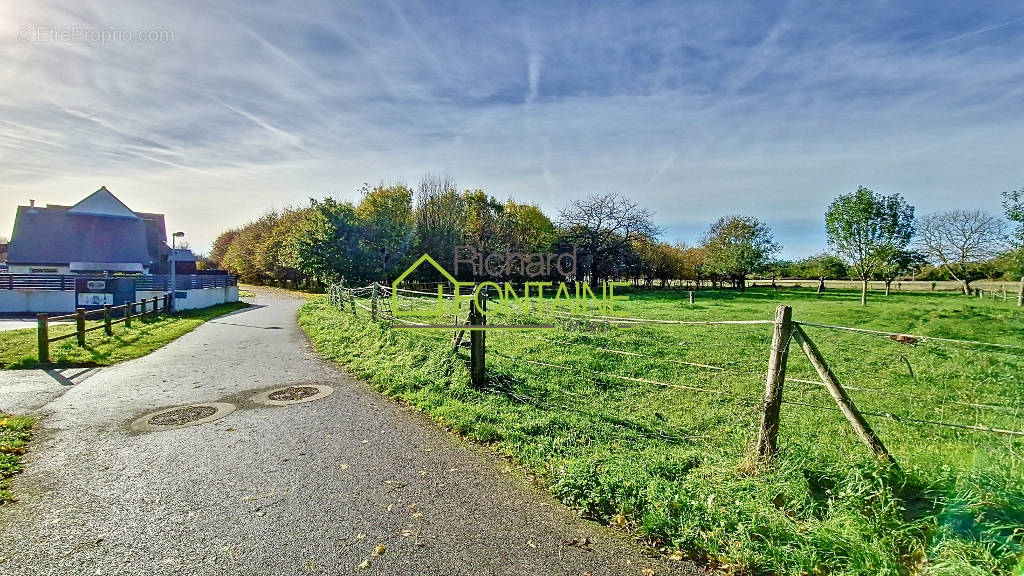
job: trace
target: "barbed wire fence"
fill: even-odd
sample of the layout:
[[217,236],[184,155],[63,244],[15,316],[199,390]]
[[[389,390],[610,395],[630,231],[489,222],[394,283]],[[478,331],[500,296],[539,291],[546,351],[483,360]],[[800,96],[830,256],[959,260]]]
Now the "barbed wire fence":
[[[485,354],[490,353],[505,362],[503,368],[551,371],[605,381],[727,398],[743,409],[756,411],[760,422],[755,451],[757,462],[769,463],[777,456],[780,424],[786,417],[782,408],[840,414],[864,445],[878,458],[899,465],[885,441],[886,433],[896,434],[894,427],[900,427],[929,442],[954,441],[974,447],[976,462],[992,456],[1005,464],[1010,475],[1021,474],[1020,445],[1024,442],[1023,383],[1018,375],[1005,382],[995,377],[963,387],[950,378],[922,379],[913,365],[929,365],[922,349],[944,360],[984,357],[984,362],[997,363],[993,356],[1024,363],[1024,346],[823,324],[792,319],[792,308],[780,305],[774,319],[691,321],[548,311],[558,326],[545,332],[500,330],[489,342],[482,337],[487,321],[486,308],[476,315],[472,304],[457,310],[440,325],[413,321],[394,312],[433,315],[439,297],[450,302],[456,297],[440,282],[436,292],[388,287],[376,283],[360,287],[330,286],[326,297],[340,311],[393,328],[430,328],[404,331],[449,347],[454,354],[465,346],[464,333],[476,336],[469,347],[474,386],[483,386],[487,380]],[[757,330],[765,352],[749,356],[757,361],[702,362],[692,358],[678,358],[659,350],[643,351],[644,343],[608,345],[604,335],[619,327],[648,327],[665,330]],[[907,369],[899,382],[885,381],[886,374],[863,374],[852,354],[870,355],[869,339],[887,339],[898,353],[895,365]],[[579,411],[582,404],[564,390],[562,399],[533,396],[497,379],[487,384],[517,401],[541,407],[550,403]],[[552,346],[557,350],[585,351],[594,358],[621,358],[622,372],[548,358]],[[648,436],[667,439],[689,437],[662,426],[633,422],[629,425]],[[764,379],[764,392],[736,384]],[[826,358],[843,353],[839,363]],[[762,332],[771,326],[771,338]]]

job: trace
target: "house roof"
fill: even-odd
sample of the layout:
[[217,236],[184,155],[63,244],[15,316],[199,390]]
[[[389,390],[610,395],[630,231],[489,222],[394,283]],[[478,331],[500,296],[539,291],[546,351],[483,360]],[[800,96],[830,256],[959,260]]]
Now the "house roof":
[[117,198],[103,186],[67,210],[69,214],[84,215],[92,215],[130,219],[134,220],[139,219],[138,215]]
[[95,262],[150,264],[152,259],[148,250],[146,221],[132,213],[132,218],[116,215],[99,215],[82,211],[73,212],[74,208],[19,206],[17,212],[7,260],[11,264],[41,264],[60,265],[76,261]]

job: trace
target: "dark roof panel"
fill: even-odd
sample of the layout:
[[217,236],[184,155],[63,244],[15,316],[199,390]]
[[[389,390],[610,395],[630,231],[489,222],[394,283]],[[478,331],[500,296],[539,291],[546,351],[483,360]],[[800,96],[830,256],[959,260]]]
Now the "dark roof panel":
[[115,218],[85,214],[70,214],[66,208],[48,208],[18,206],[8,259],[10,264],[66,264],[72,262],[120,262],[150,264],[151,258],[147,249],[147,227],[143,219]]

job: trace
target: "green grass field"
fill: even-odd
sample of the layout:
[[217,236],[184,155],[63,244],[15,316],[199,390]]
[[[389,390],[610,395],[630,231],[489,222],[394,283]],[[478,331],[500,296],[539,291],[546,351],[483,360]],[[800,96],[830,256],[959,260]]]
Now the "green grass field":
[[27,417],[17,417],[0,412],[0,505],[14,500],[14,495],[8,490],[9,479],[22,470],[21,457],[25,450],[26,445],[31,436],[31,430],[34,424],[34,420]]
[[[233,302],[196,310],[190,310],[154,318],[135,318],[131,327],[127,328],[121,324],[113,326],[113,336],[106,336],[101,329],[86,333],[86,347],[78,347],[74,337],[50,343],[51,365],[57,367],[80,366],[104,366],[146,355],[189,332],[208,320],[248,306],[242,302]],[[7,369],[39,368],[38,357],[37,329],[26,329],[0,332],[0,368]],[[74,323],[50,324],[49,331],[50,337],[73,333],[75,329]],[[100,325],[103,321],[88,321],[86,327]]]
[[[530,471],[561,500],[586,516],[636,532],[667,555],[697,559],[729,572],[759,574],[1021,574],[1024,533],[1024,437],[969,430],[963,426],[1024,430],[1024,350],[927,341],[911,347],[885,337],[806,327],[839,379],[899,463],[899,469],[881,465],[858,440],[822,386],[793,380],[817,380],[809,362],[793,346],[783,398],[779,459],[771,469],[751,466],[750,451],[756,436],[772,329],[771,325],[713,326],[644,325],[605,329],[587,322],[545,331],[488,331],[488,387],[470,388],[464,353],[451,353],[451,333],[393,329],[370,322],[362,308],[356,318],[322,300],[311,301],[300,311],[300,321],[322,354],[464,435],[487,444]],[[779,303],[793,306],[795,320],[1024,346],[1024,311],[1006,302],[927,293],[874,295],[862,309],[854,292],[756,289],[745,293],[704,291],[691,306],[684,292],[636,293],[616,307],[616,315],[653,319],[698,320],[771,320]],[[492,302],[489,323],[536,322],[538,317],[513,311],[503,316]],[[424,303],[403,299],[402,308],[423,309]]]

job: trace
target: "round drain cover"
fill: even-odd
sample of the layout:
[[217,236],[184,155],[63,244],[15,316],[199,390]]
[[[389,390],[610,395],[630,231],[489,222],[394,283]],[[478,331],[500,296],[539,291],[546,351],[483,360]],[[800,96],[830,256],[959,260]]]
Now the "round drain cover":
[[333,392],[333,388],[329,386],[316,384],[296,384],[289,386],[265,391],[254,396],[251,400],[257,404],[276,406],[295,404],[313,401],[327,396]]
[[289,387],[279,390],[273,392],[268,395],[268,400],[281,401],[291,401],[304,399],[322,393],[318,387],[308,386],[289,386]]
[[170,408],[142,416],[131,424],[131,428],[137,431],[148,432],[180,428],[202,424],[220,419],[232,413],[235,409],[234,404],[219,402],[211,403],[195,404]]

